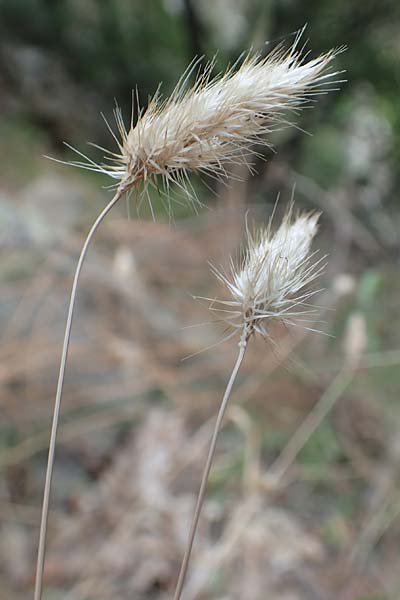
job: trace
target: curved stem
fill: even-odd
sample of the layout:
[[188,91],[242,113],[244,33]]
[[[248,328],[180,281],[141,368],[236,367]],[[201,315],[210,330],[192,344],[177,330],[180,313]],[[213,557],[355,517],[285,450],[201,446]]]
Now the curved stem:
[[203,472],[202,479],[198,495],[195,509],[190,531],[187,545],[181,566],[177,584],[174,596],[174,600],[180,600],[187,571],[194,540],[201,511],[204,500],[206,489],[211,468],[215,453],[218,435],[221,429],[223,419],[235,380],[243,360],[245,354],[247,343],[247,339],[242,339],[239,345],[239,351],[238,356],[227,385],[225,391],[219,410],[210,444],[207,458]]
[[118,190],[112,199],[101,212],[93,224],[85,240],[80,254],[75,273],[70,297],[68,313],[66,324],[61,358],[58,379],[49,446],[48,457],[42,507],[37,560],[34,600],[41,600],[42,596],[42,589],[45,555],[49,508],[56,442],[60,410],[69,345],[76,295],[79,278],[88,247],[95,232],[104,218],[121,197],[122,191]]

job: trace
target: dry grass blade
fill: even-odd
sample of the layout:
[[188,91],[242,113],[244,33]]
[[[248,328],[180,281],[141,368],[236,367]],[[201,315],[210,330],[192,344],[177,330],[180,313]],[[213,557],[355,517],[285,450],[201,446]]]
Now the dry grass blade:
[[186,549],[182,562],[174,596],[174,600],[180,600],[189,564],[190,557],[201,511],[203,505],[209,476],[215,453],[218,436],[221,429],[223,420],[234,383],[245,355],[247,341],[243,340],[241,344],[240,343],[238,356],[227,385],[218,413],[204,469],[193,518]]

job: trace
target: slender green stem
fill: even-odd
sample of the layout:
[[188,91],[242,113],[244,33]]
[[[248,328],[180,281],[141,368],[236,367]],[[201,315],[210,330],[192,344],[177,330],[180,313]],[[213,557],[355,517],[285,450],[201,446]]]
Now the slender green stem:
[[233,386],[244,357],[247,345],[247,338],[242,338],[239,344],[239,353],[228,382],[219,410],[214,428],[204,469],[193,518],[186,548],[182,562],[174,596],[174,600],[180,600],[189,564],[190,557],[197,528],[200,515],[204,500],[206,489],[211,468],[215,453],[218,435],[220,431]]
[[123,192],[118,189],[114,196],[99,215],[93,224],[84,242],[77,265],[74,277],[70,298],[59,371],[57,387],[50,438],[43,499],[39,538],[37,560],[34,600],[41,600],[42,596],[43,575],[44,569],[46,544],[49,508],[56,442],[60,410],[65,374],[76,295],[80,273],[89,245],[94,234],[100,224],[111,209],[118,202]]

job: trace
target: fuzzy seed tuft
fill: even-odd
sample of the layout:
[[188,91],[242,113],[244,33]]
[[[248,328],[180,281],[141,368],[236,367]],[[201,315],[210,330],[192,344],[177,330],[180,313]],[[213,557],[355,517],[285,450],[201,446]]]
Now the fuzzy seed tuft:
[[242,339],[247,339],[255,331],[267,339],[268,335],[267,322],[278,321],[292,326],[301,317],[312,312],[307,301],[317,292],[309,289],[310,284],[321,274],[323,257],[318,260],[313,260],[316,253],[311,253],[311,243],[316,234],[319,215],[315,213],[298,214],[294,219],[291,208],[275,233],[271,234],[271,220],[266,228],[257,229],[253,234],[247,230],[247,241],[241,262],[237,266],[231,258],[229,274],[212,266],[212,271],[226,287],[230,297],[225,300],[212,300],[209,308],[227,324],[243,334]]
[[195,62],[181,78],[170,98],[163,100],[157,92],[142,115],[140,110],[138,121],[126,130],[119,108],[115,112],[119,136],[114,135],[119,150],[115,153],[105,150],[108,158],[105,164],[97,164],[84,156],[85,162],[69,163],[80,167],[104,173],[117,181],[117,187],[124,192],[139,187],[148,195],[148,185],[154,186],[160,191],[155,179],[161,178],[167,197],[171,185],[178,186],[189,200],[197,201],[187,176],[189,172],[206,173],[214,177],[226,177],[225,163],[244,162],[254,151],[254,143],[271,146],[270,132],[288,124],[288,111],[298,111],[316,94],[326,93],[335,81],[336,72],[330,72],[328,68],[340,50],[329,52],[306,62],[299,47],[300,33],[293,45],[288,51],[281,47],[264,57],[247,55],[238,69],[233,67],[224,74],[212,79],[214,63],[210,63],[191,89],[187,89],[187,82],[195,66]]

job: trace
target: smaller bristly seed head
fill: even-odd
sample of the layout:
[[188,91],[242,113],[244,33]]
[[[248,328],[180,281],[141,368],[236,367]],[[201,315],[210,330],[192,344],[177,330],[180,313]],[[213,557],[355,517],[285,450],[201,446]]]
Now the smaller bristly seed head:
[[242,333],[242,339],[246,339],[255,331],[268,338],[268,322],[280,321],[286,324],[295,324],[303,320],[303,316],[313,311],[309,307],[308,301],[317,290],[310,290],[310,284],[316,279],[323,269],[321,265],[322,258],[315,260],[315,252],[311,253],[311,244],[316,233],[319,215],[315,213],[306,213],[293,217],[293,212],[291,208],[274,234],[271,230],[271,220],[266,228],[259,228],[252,233],[248,230],[245,250],[238,266],[231,260],[229,274],[212,266],[213,272],[226,287],[229,293],[229,299],[212,301],[210,309],[219,315],[223,314],[223,321]]
[[288,112],[298,111],[317,94],[326,93],[335,81],[336,73],[328,70],[338,51],[331,51],[306,62],[299,47],[301,33],[293,45],[288,51],[281,47],[264,57],[257,55],[248,55],[238,68],[234,67],[221,76],[212,77],[214,63],[210,64],[192,87],[186,86],[196,63],[182,76],[170,98],[163,100],[157,92],[144,112],[139,111],[138,121],[126,130],[119,108],[115,112],[119,133],[118,137],[113,134],[118,146],[117,152],[108,152],[108,162],[99,166],[87,158],[87,162],[75,162],[76,166],[101,172],[113,178],[120,190],[127,191],[140,185],[145,192],[149,185],[161,190],[155,179],[160,178],[167,193],[171,183],[183,190],[187,198],[195,200],[188,178],[190,172],[206,173],[214,177],[224,177],[226,163],[243,162],[254,152],[254,144],[271,145],[271,131],[288,124]]

